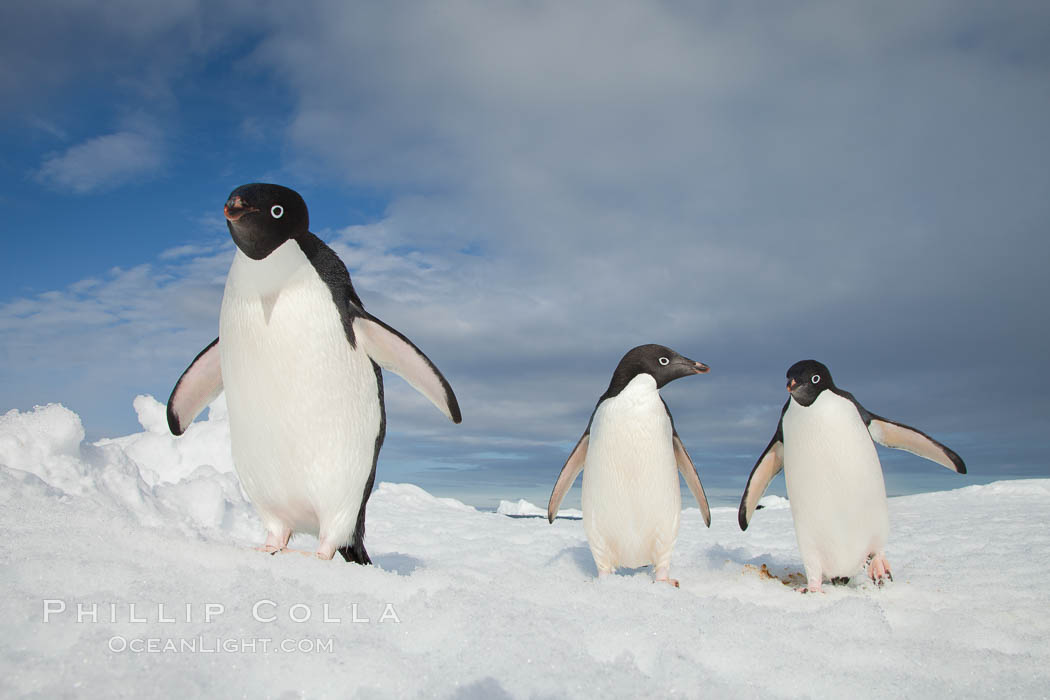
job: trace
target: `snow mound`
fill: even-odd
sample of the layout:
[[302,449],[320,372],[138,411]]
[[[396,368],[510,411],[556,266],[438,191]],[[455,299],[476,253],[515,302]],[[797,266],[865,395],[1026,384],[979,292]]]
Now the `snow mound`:
[[117,438],[100,440],[97,445],[117,445],[138,467],[145,481],[151,485],[163,482],[175,483],[191,475],[202,465],[207,465],[221,473],[234,473],[234,468],[230,446],[229,427],[224,393],[209,406],[206,420],[199,419],[189,425],[183,436],[177,438],[171,434],[167,425],[166,406],[147,394],[135,397],[133,404],[144,432]]
[[92,482],[89,469],[82,458],[81,448],[85,434],[80,418],[73,412],[59,404],[49,404],[45,406],[37,406],[30,412],[9,411],[0,418],[0,466],[31,472],[47,483],[58,489],[79,494],[88,491]]
[[379,502],[392,503],[397,503],[399,507],[416,511],[432,509],[436,506],[445,509],[469,512],[477,512],[475,508],[455,499],[438,497],[413,484],[399,484],[387,482],[380,482],[374,491],[369,503]]
[[[536,505],[525,499],[521,499],[516,502],[501,500],[496,510],[496,514],[511,516],[526,516],[547,518],[547,510]],[[582,518],[582,511],[575,509],[563,509],[558,511],[558,517],[573,517]]]
[[788,499],[774,494],[764,495],[759,501],[758,505],[767,509],[778,509],[789,508],[790,504]]
[[[183,533],[200,535],[212,529],[256,536],[259,528],[253,509],[243,495],[234,473],[220,473],[204,461],[214,446],[215,429],[196,431],[183,445],[173,446],[157,432],[156,401],[149,397],[137,397],[136,406],[146,432],[122,438],[101,440],[94,444],[84,442],[85,431],[78,415],[58,403],[40,406],[24,413],[13,409],[0,418],[0,469],[5,472],[6,485],[33,483],[22,472],[31,474],[47,487],[46,495],[57,500],[69,495],[85,497],[106,508],[124,513],[136,524],[151,527],[178,527]],[[179,471],[184,471],[193,458],[188,455],[202,455],[184,477],[171,479]],[[163,425],[167,428],[161,405]]]

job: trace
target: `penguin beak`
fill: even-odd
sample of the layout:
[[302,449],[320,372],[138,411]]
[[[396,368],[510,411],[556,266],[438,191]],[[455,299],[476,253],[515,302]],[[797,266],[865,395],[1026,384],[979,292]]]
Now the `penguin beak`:
[[680,362],[694,374],[704,374],[709,372],[710,368],[703,363],[694,361],[688,358],[682,357]]
[[797,384],[796,380],[792,379],[790,379],[786,387],[789,392],[793,391],[796,388]]
[[247,206],[240,196],[232,196],[226,203],[224,207],[224,215],[227,220],[234,222],[238,220],[244,215],[250,212],[254,212],[258,211],[257,209]]

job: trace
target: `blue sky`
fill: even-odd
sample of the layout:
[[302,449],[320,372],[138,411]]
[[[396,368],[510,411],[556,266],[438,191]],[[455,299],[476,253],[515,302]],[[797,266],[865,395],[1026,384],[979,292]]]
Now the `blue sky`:
[[[532,496],[548,490],[620,356],[633,345],[659,341],[712,366],[711,375],[669,385],[664,393],[707,486],[736,490],[776,425],[786,368],[800,358],[819,358],[869,409],[939,436],[967,459],[974,481],[1000,476],[1049,475],[1043,445],[1050,405],[1046,369],[1050,193],[1050,12],[1044,3],[602,3],[438,3],[423,5],[165,1],[8,3],[0,12],[4,274],[0,278],[0,410],[61,401],[81,414],[90,438],[136,431],[131,399],[142,392],[164,399],[184,366],[215,334],[222,284],[232,251],[220,212],[228,191],[247,181],[274,181],[299,190],[311,209],[312,228],[341,253],[368,308],[420,344],[446,373],[460,397],[466,422],[454,428],[396,379],[390,381],[391,434],[380,465],[380,479],[416,481],[448,494],[471,489]],[[969,482],[907,455],[885,453],[891,484],[945,489]]]

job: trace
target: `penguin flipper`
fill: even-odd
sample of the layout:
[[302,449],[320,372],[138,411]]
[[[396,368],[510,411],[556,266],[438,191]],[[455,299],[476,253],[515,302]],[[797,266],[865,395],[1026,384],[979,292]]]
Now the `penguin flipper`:
[[937,463],[960,474],[967,474],[965,462],[951,449],[922,432],[912,427],[883,418],[869,412],[868,431],[874,441],[887,447],[904,450]]
[[218,344],[218,337],[200,352],[178,380],[167,402],[167,423],[172,434],[178,436],[183,434],[189,425],[223,390],[223,385]]
[[580,439],[564,465],[552,492],[548,506],[548,522],[553,523],[561,503],[567,492],[583,469],[585,464],[589,440],[589,429]]
[[738,523],[742,531],[746,530],[757,506],[759,501],[773,478],[783,470],[783,416],[790,404],[790,399],[785,403],[775,434],[754,467],[748,479],[740,504],[738,514]]
[[376,318],[366,314],[353,317],[352,325],[354,338],[373,361],[381,367],[397,374],[428,399],[453,422],[459,424],[462,419],[458,402],[449,383],[429,358],[403,334]]
[[674,452],[678,469],[699,506],[706,525],[710,527],[711,519],[709,505],[697,471],[679,436],[676,433],[673,437]]

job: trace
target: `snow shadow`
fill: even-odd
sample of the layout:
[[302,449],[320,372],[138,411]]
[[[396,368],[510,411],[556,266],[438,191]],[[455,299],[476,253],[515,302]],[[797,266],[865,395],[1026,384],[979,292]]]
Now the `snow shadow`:
[[[547,515],[516,514],[505,514],[503,516],[515,519],[538,519],[547,520]],[[555,516],[555,520],[560,520],[581,521],[583,516],[562,515]]]
[[407,576],[411,574],[424,563],[421,560],[415,557],[397,552],[391,552],[377,555],[373,554],[370,556],[374,564],[385,571],[391,572],[401,576]]
[[801,570],[801,563],[798,559],[777,557],[771,553],[767,552],[752,556],[746,548],[740,547],[728,548],[720,544],[715,544],[707,549],[705,556],[708,567],[712,569],[720,569],[730,565],[738,565],[742,567],[749,565],[759,569],[765,564],[771,574],[778,577],[788,577],[795,574]]
[[492,677],[487,677],[459,689],[450,697],[455,700],[508,700],[513,697],[507,692],[497,680]]
[[584,546],[578,546],[574,547],[566,547],[553,556],[547,563],[549,565],[566,558],[574,563],[581,573],[591,576],[597,576],[597,569],[592,556],[588,547]]

